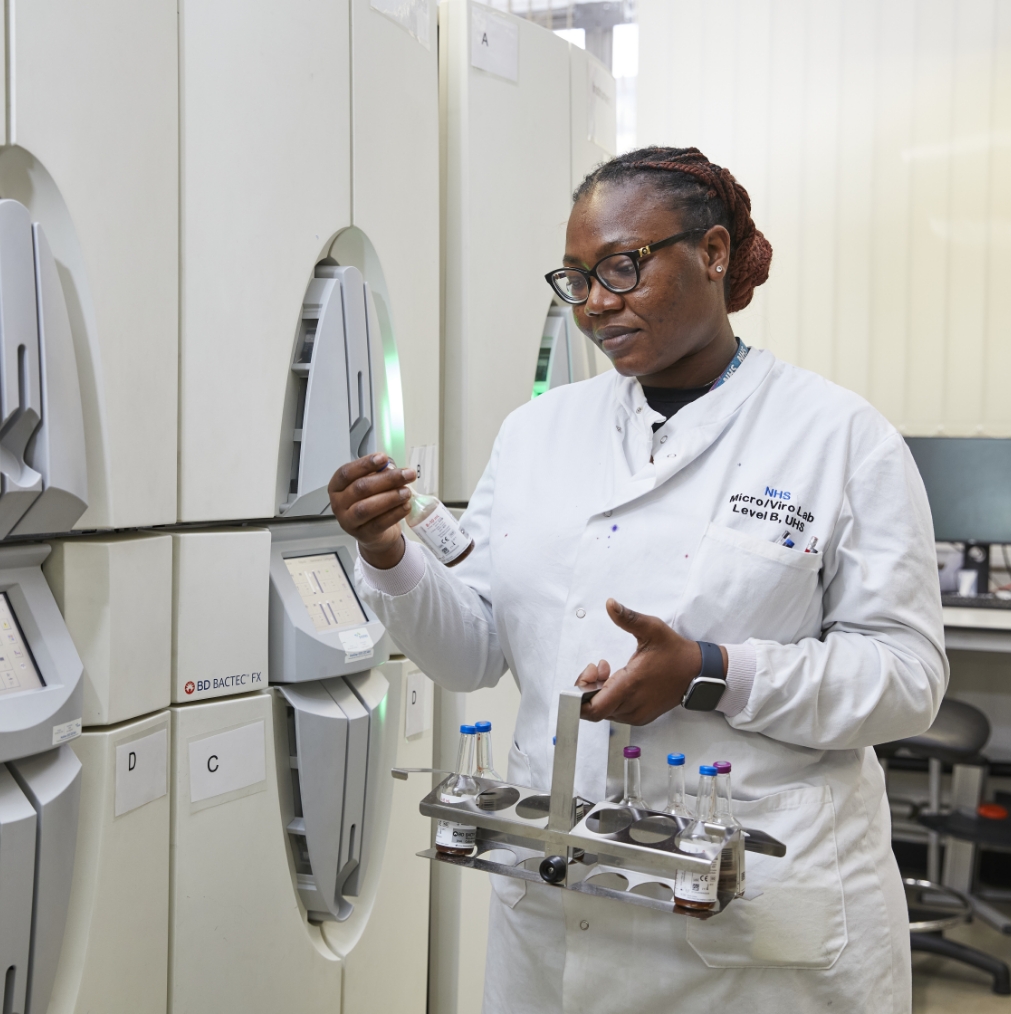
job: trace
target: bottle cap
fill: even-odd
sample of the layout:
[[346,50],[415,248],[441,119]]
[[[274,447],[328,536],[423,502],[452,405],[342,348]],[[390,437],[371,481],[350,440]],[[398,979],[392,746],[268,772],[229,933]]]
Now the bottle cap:
[[732,766],[730,761],[716,761],[713,766],[718,774],[726,774],[731,772]]
[[467,735],[472,735],[476,734],[476,728],[472,725],[464,724],[460,726],[460,733]]
[[699,769],[699,774],[702,776],[714,776],[718,773],[715,767],[708,765],[701,765]]
[[684,765],[686,759],[684,753],[670,753],[667,758],[667,763],[672,766]]
[[629,746],[624,748],[623,753],[625,758],[632,759],[640,758],[641,752],[640,747],[635,746]]
[[475,723],[475,728],[477,732],[490,732],[492,728],[492,725],[490,721],[480,721]]

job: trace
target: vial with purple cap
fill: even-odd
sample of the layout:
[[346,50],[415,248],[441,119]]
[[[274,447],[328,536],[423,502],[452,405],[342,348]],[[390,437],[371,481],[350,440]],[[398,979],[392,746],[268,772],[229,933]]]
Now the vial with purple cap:
[[675,842],[679,850],[686,853],[702,855],[711,860],[708,870],[702,872],[681,870],[677,872],[675,883],[675,904],[680,907],[701,910],[712,909],[717,901],[721,848],[724,836],[715,837],[706,826],[712,819],[715,806],[715,783],[717,772],[714,766],[701,765],[699,771],[695,820],[675,838]]
[[645,810],[647,806],[642,796],[640,763],[641,749],[636,746],[626,746],[623,751],[624,759],[624,792],[620,805]]
[[690,819],[691,815],[685,800],[685,781],[684,777],[685,765],[685,755],[681,753],[672,753],[667,756],[668,770],[668,798],[665,812],[676,816]]
[[733,832],[733,836],[722,851],[719,878],[719,890],[741,898],[745,891],[745,845],[742,824],[733,816],[730,777],[732,766],[729,761],[716,761],[714,765],[717,773],[716,782],[716,798],[714,818],[713,822],[728,828]]
[[[460,725],[460,736],[456,772],[442,787],[439,800],[444,803],[453,803],[476,796],[478,787],[472,776],[476,730],[473,725]],[[476,826],[440,819],[437,823],[435,847],[438,851],[453,855],[469,855],[474,849],[476,841]]]

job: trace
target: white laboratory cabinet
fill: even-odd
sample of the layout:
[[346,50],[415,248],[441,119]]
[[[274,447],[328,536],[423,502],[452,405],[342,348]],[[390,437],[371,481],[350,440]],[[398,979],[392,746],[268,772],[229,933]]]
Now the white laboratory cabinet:
[[78,820],[76,858],[63,944],[48,1014],[165,1014],[167,993],[169,862],[169,714],[167,710],[109,728],[89,728],[71,745],[82,766],[80,815]]
[[[281,688],[245,696],[172,707],[172,796],[169,1011],[196,1014],[232,1009],[268,1014],[291,1007],[294,988],[303,1014],[356,1014],[379,1010],[423,1010],[428,904],[426,868],[404,869],[408,856],[427,845],[427,821],[418,820],[417,799],[402,793],[395,799],[389,770],[405,756],[429,765],[431,756],[431,729],[406,741],[403,702],[408,676],[400,659],[336,682],[301,713],[333,730],[343,723],[345,735],[336,737],[341,755],[329,776],[330,789],[353,797],[354,749],[365,762],[364,794],[345,801],[343,813],[357,823],[344,822],[337,810],[332,855],[306,850],[308,813],[302,809],[306,758],[309,747],[335,749],[312,738],[311,722],[301,725]],[[398,938],[407,981],[378,973],[394,952],[389,942]],[[334,894],[313,900],[324,882]],[[368,688],[381,687],[382,699],[369,698]],[[357,862],[348,863],[348,849],[357,851]],[[411,1002],[398,1005],[407,986]]]
[[[30,449],[35,472],[44,458],[65,477],[61,518],[76,497],[81,507],[69,524],[49,515],[44,492],[13,533],[32,535],[82,528],[120,528],[176,521],[176,427],[178,332],[178,53],[175,0],[154,0],[141,4],[118,0],[85,5],[64,0],[40,0],[8,8],[5,42],[7,112],[0,151],[0,197],[20,201],[45,235],[65,298],[66,321],[50,318],[49,338],[62,343],[65,330],[76,361],[80,408],[66,404],[77,386],[53,376],[42,383],[57,382],[48,399],[43,388],[42,405],[55,418],[64,410],[81,413],[75,424],[87,454],[68,443]],[[30,401],[37,368],[29,352],[25,363]],[[0,276],[9,258],[0,253]],[[86,477],[76,474],[86,462]]]
[[468,500],[485,466],[504,416],[529,399],[546,315],[553,299],[543,275],[561,262],[571,189],[570,45],[543,27],[467,0],[446,0],[440,6],[440,97],[443,123],[443,191],[445,326],[442,497],[452,503]]
[[[438,440],[438,128],[434,14],[427,5],[345,0],[322,5],[308,0],[283,5],[232,0],[185,0],[181,5],[182,146],[179,517],[184,521],[316,516],[330,511],[325,485],[339,464],[380,447],[403,459],[407,440],[424,445]],[[410,386],[408,420],[404,418],[404,386]]]

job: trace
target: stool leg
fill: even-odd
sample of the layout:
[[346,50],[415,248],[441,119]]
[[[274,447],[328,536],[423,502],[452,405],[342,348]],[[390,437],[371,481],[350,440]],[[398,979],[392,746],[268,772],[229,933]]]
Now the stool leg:
[[1011,995],[1011,974],[1007,964],[983,952],[933,934],[911,933],[911,950],[926,952],[953,959],[982,970],[993,976],[993,993],[1000,995]]
[[[929,811],[935,814],[940,812],[942,762],[936,758],[929,758]],[[940,834],[931,830],[928,834],[927,879],[934,883],[940,883]]]

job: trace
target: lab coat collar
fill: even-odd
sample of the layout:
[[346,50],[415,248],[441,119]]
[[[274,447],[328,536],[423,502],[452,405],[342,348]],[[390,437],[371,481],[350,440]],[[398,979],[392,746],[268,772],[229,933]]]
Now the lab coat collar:
[[764,349],[753,349],[740,367],[724,384],[683,408],[654,434],[652,425],[664,417],[650,408],[638,378],[615,375],[614,398],[614,423],[611,433],[616,458],[615,481],[605,511],[618,508],[654,490],[691,463],[715,442],[746,402],[763,384],[775,364],[775,357]]

